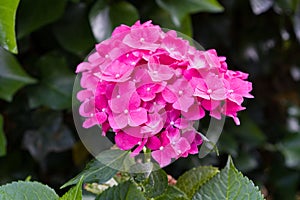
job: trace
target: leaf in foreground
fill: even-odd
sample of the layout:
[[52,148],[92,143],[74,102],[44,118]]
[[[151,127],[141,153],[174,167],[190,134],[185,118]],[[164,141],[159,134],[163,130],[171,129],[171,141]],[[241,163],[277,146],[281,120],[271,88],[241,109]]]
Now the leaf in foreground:
[[121,169],[123,165],[125,160],[128,159],[129,154],[127,151],[115,150],[108,150],[103,152],[102,152],[96,159],[87,164],[86,168],[79,174],[77,176],[70,180],[62,186],[62,188],[75,184],[79,182],[81,177],[84,176],[84,182],[91,182],[104,183],[110,179]]
[[218,174],[200,188],[195,194],[192,200],[216,200],[223,199],[230,200],[234,199],[253,200],[262,200],[264,199],[258,188],[254,184],[252,181],[242,175],[242,173],[237,170],[233,164],[232,160],[229,156],[226,167]]
[[160,196],[154,199],[157,200],[189,200],[188,196],[182,191],[176,187],[174,186],[168,186],[167,191],[166,189],[165,193]]
[[136,185],[129,181],[122,183],[117,186],[112,187],[106,190],[97,197],[96,200],[146,200],[146,198],[144,197],[142,192],[138,189]]
[[55,191],[49,187],[38,182],[32,182],[18,181],[20,182],[15,182],[0,187],[0,199],[3,200],[29,200],[27,199],[34,200],[41,200],[39,199],[48,200],[58,200],[59,198]]
[[17,53],[17,47],[15,35],[15,18],[17,7],[19,3],[19,0],[3,0],[1,1],[0,12],[0,46],[13,53]]
[[143,181],[142,185],[143,185],[145,193],[145,196],[150,197],[148,198],[156,197],[164,193],[168,186],[168,181],[167,174],[161,169],[151,172],[149,177]]
[[82,200],[82,188],[83,178],[82,176],[80,180],[77,184],[77,185],[72,188],[65,194],[59,199],[62,200]]
[[209,180],[219,172],[219,171],[216,167],[208,166],[200,166],[196,168],[194,168],[186,172],[181,176],[179,177],[177,182],[176,185],[179,189],[186,193],[189,198],[193,198],[191,197],[195,194],[196,190],[206,182]]

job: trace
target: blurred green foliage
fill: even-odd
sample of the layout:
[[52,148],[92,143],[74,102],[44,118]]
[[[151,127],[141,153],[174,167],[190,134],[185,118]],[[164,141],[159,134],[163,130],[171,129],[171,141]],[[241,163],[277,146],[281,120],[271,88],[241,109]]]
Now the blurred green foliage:
[[[199,161],[197,156],[179,160],[166,168],[167,172],[176,177],[196,165],[205,164],[224,166],[228,154],[231,154],[237,167],[258,185],[262,188],[268,199],[295,199],[300,190],[300,31],[300,0],[224,0],[220,1],[212,0],[145,0],[31,0],[13,1],[0,1],[0,46],[0,82],[0,156],[0,185],[18,179],[25,179],[29,174],[35,179],[57,188],[80,171],[90,158],[79,140],[73,124],[71,109],[71,97],[76,65],[94,48],[95,43],[103,40],[109,36],[114,27],[122,23],[130,25],[138,19],[142,21],[151,20],[165,28],[177,30],[189,36],[193,36],[205,49],[215,48],[220,54],[226,56],[230,69],[245,71],[250,74],[250,79],[253,83],[253,94],[256,98],[243,103],[248,109],[240,114],[241,124],[238,128],[228,119],[218,144],[220,156],[212,154]],[[14,22],[16,12],[16,30],[18,49],[15,42]],[[7,6],[10,11],[2,12]]]

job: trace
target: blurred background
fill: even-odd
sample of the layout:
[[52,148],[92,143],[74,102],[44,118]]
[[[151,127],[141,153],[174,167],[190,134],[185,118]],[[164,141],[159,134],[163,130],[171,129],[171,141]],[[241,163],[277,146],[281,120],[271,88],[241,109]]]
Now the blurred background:
[[72,90],[76,67],[94,47],[95,43],[99,42],[109,37],[113,28],[121,24],[132,25],[138,18],[143,22],[149,20],[166,28],[177,30],[195,39],[206,49],[216,49],[219,54],[225,56],[230,69],[243,71],[250,74],[249,78],[253,85],[254,99],[246,100],[243,105],[248,109],[240,113],[241,126],[235,126],[233,120],[228,119],[218,144],[219,157],[214,152],[200,161],[197,156],[181,159],[167,167],[166,171],[176,178],[185,171],[197,165],[213,165],[223,168],[228,155],[232,156],[236,167],[259,186],[268,199],[300,199],[300,41],[300,0],[144,0],[20,0],[16,16],[16,34],[19,54],[13,54],[0,47],[0,185],[19,179],[23,180],[30,176],[32,180],[40,181],[56,189],[57,193],[64,193],[58,187],[82,170],[87,162],[92,158],[78,138],[72,116]]

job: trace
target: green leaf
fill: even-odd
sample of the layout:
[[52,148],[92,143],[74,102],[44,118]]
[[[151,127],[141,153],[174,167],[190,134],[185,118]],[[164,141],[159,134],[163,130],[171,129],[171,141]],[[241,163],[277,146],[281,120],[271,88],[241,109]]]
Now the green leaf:
[[188,196],[182,191],[178,188],[174,186],[168,186],[167,190],[160,196],[154,199],[157,200],[189,200]]
[[64,12],[67,1],[65,0],[22,0],[19,6],[18,12],[17,15],[17,38],[21,38],[27,35],[45,25],[53,22],[60,18]]
[[138,10],[137,12],[136,8],[129,3],[125,1],[116,2],[110,5],[108,5],[105,1],[101,0],[98,0],[93,6],[89,14],[89,18],[92,30],[95,37],[98,42],[102,41],[110,37],[111,33],[112,33],[112,29],[122,24],[131,25],[136,21],[139,19]]
[[235,167],[233,163],[231,158],[229,156],[226,167],[219,173],[211,179],[199,189],[198,189],[192,199],[195,200],[203,200],[201,199],[210,200],[217,200],[222,199],[231,200],[235,199],[252,200],[262,200],[264,199],[262,195],[259,190],[259,188],[255,186],[253,182],[246,177],[243,176]]
[[77,184],[77,185],[72,188],[59,199],[60,200],[82,200],[82,185],[84,177],[82,176],[80,180]]
[[137,187],[137,186],[129,181],[128,181],[115,186],[110,188],[106,190],[97,197],[96,200],[146,200],[142,193]]
[[265,135],[260,128],[249,116],[244,114],[240,118],[242,122],[240,126],[233,129],[232,132],[239,138],[243,141],[247,141],[247,145],[254,147],[256,147],[262,145],[266,139],[266,137]]
[[162,8],[171,14],[173,23],[178,27],[181,25],[182,21],[187,15],[199,12],[219,12],[223,11],[223,7],[219,4],[217,0],[200,0],[202,1],[196,0],[184,0],[186,1],[178,0],[156,0],[157,4]]
[[1,114],[0,117],[0,156],[2,156],[6,155],[6,139],[5,134],[3,128],[3,118]]
[[95,2],[95,3],[92,7],[89,13],[89,20],[92,31],[95,38],[98,42],[100,42],[110,37],[110,35],[112,31],[112,27],[111,22],[109,16],[109,6],[108,6],[106,1],[100,0],[99,0]]
[[148,178],[145,179],[142,183],[142,184],[144,191],[146,197],[151,198],[156,197],[162,194],[167,189],[168,185],[168,180],[167,175],[162,169],[158,169],[158,170],[153,171]]
[[300,1],[299,1],[296,7],[295,13],[293,19],[294,31],[296,35],[298,41],[300,44]]
[[75,54],[83,56],[94,47],[95,40],[92,33],[89,23],[88,18],[88,9],[87,4],[79,2],[81,3],[74,4],[68,7],[62,19],[53,26],[54,35],[62,47],[71,52]]
[[0,8],[0,46],[1,46],[5,49],[11,51],[12,53],[16,53],[18,52],[17,47],[15,35],[15,18],[16,12],[19,2],[19,0],[2,0]]
[[32,78],[23,70],[18,62],[15,58],[15,57],[5,50],[0,47],[0,98],[5,100],[7,101],[11,101],[13,97],[13,96],[19,89],[28,84],[35,83],[36,81]]
[[28,88],[28,93],[29,103],[31,108],[35,108],[42,105],[58,110],[63,109],[70,108],[72,104],[72,90],[75,78],[75,75],[68,69],[66,59],[58,53],[50,53],[40,58],[40,59],[36,64],[40,73],[41,79],[39,84]]
[[123,169],[124,165],[124,164],[129,158],[129,152],[115,149],[116,150],[109,150],[101,152],[96,158],[96,159],[87,164],[86,168],[79,174],[77,176],[70,180],[61,187],[62,188],[78,183],[81,177],[84,176],[84,182],[91,182],[104,183],[110,179],[119,171]]
[[285,158],[285,162],[286,166],[300,169],[300,133],[296,133],[292,135],[283,139],[281,143],[278,145],[277,145],[279,149],[283,154]]
[[42,199],[49,200],[58,200],[59,198],[55,191],[47,186],[37,182],[31,182],[17,181],[19,182],[15,182],[0,187],[0,199],[3,200],[38,200]]
[[113,28],[118,26],[122,24],[129,25],[131,25],[135,23],[139,18],[139,14],[137,10],[134,6],[129,3],[125,1],[121,1],[116,3],[115,3],[110,6],[110,17],[111,23]]
[[178,178],[178,182],[177,180],[176,186],[185,193],[186,193],[190,200],[198,188],[202,186],[203,184],[209,180],[219,172],[219,171],[216,167],[208,166],[200,166],[196,168],[194,168],[186,172]]

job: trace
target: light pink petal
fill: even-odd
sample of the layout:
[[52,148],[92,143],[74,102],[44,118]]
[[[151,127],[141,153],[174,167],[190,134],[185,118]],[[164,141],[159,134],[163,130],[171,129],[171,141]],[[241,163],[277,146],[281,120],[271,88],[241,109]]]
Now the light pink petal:
[[83,101],[93,96],[93,92],[89,90],[82,90],[77,93],[77,98],[79,101]]
[[132,126],[138,126],[142,124],[147,122],[148,118],[147,120],[147,110],[143,108],[139,108],[135,110],[130,110],[129,119],[129,125]]
[[226,96],[226,90],[223,85],[222,87],[221,85],[221,87],[213,91],[210,96],[212,98],[210,99],[217,100],[225,100]]
[[169,103],[174,103],[177,99],[177,97],[170,89],[166,88],[162,91],[162,96],[165,101]]
[[205,112],[201,105],[195,104],[193,104],[188,110],[187,112],[182,111],[182,115],[189,120],[198,120],[204,117],[205,116]]
[[177,154],[178,155],[179,155],[189,150],[190,148],[190,144],[187,140],[186,138],[182,137],[175,143],[177,144],[173,145],[172,146],[174,150]]
[[86,62],[84,62],[80,63],[77,67],[76,72],[77,73],[85,71],[92,69],[92,65],[91,67],[90,63]]
[[109,123],[113,129],[121,129],[125,128],[128,124],[128,114],[122,113],[118,114],[114,114],[109,116],[108,119]]
[[172,145],[168,145],[164,147],[163,146],[162,150],[153,151],[151,154],[153,159],[159,163],[160,167],[164,167],[171,163],[173,157],[174,158],[175,158],[177,154],[171,146]]
[[95,111],[95,107],[93,99],[89,99],[87,100],[80,105],[79,110],[79,114],[84,117],[91,117],[91,115],[93,115]]
[[161,115],[157,113],[152,113],[154,114],[149,114],[148,117],[149,118],[147,122],[146,121],[146,125],[141,128],[141,133],[146,134],[149,136],[155,135],[155,134],[159,133],[162,129],[164,125],[164,120],[161,116]]
[[92,117],[90,118],[88,118],[84,121],[83,126],[85,128],[89,128],[98,124],[98,122],[96,118]]
[[174,108],[182,111],[187,112],[189,108],[194,102],[194,98],[193,98],[186,96],[181,96],[173,105]]

